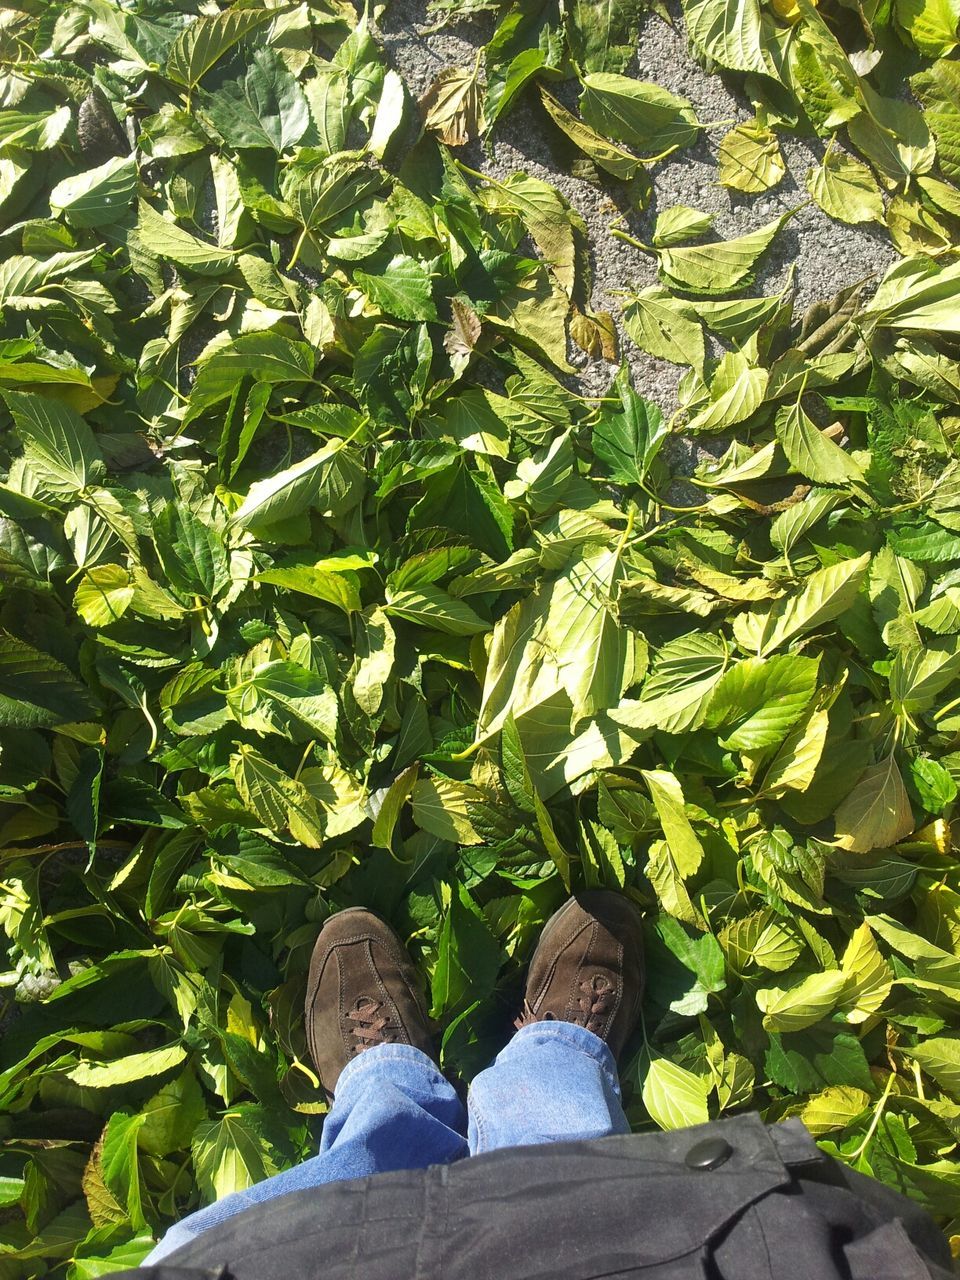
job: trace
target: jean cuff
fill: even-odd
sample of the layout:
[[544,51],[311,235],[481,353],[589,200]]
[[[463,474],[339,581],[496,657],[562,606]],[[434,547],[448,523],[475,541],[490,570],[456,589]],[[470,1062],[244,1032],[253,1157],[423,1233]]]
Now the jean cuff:
[[389,1064],[393,1062],[403,1062],[420,1068],[429,1074],[434,1082],[445,1081],[438,1065],[426,1053],[412,1045],[402,1044],[380,1044],[364,1050],[349,1061],[343,1069],[337,1082],[337,1091],[341,1091],[345,1085],[356,1077],[372,1072],[376,1075],[384,1076],[390,1074]]
[[526,1037],[537,1036],[541,1039],[554,1040],[569,1044],[597,1062],[618,1100],[621,1094],[616,1060],[605,1041],[589,1030],[574,1023],[557,1019],[550,1019],[528,1024],[516,1031],[506,1050],[520,1049]]

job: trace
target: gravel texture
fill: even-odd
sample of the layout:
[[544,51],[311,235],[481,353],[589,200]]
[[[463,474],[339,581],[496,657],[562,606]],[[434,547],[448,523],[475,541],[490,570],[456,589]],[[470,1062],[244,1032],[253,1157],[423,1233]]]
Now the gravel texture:
[[[627,71],[689,99],[702,123],[723,122],[703,134],[701,141],[651,168],[654,197],[642,213],[629,216],[625,229],[648,241],[657,212],[679,203],[717,214],[713,227],[722,239],[746,234],[807,200],[803,178],[823,153],[819,140],[780,136],[787,174],[774,189],[758,196],[729,191],[717,184],[717,146],[728,128],[754,114],[748,99],[720,75],[706,73],[689,53],[679,10],[670,24],[649,12],[642,25],[636,61]],[[656,283],[655,259],[609,234],[609,225],[621,212],[614,203],[617,183],[607,188],[570,176],[568,164],[552,152],[550,137],[522,99],[489,136],[457,153],[472,167],[500,178],[518,170],[552,183],[582,215],[588,227],[593,275],[592,307],[620,316],[624,292]],[[837,223],[810,203],[779,232],[752,293],[780,291],[794,266],[795,314],[852,283],[882,274],[897,256],[886,231]],[[493,30],[491,15],[483,14],[438,29],[423,0],[393,0],[380,23],[384,42],[412,94],[421,95],[441,71],[450,66],[470,66]],[[669,413],[676,406],[676,386],[683,369],[640,352],[621,332],[623,354],[628,358],[639,390]],[[614,368],[573,348],[568,358],[577,366],[579,389],[590,396],[604,392]],[[576,102],[575,86],[559,86],[559,95],[571,106]]]

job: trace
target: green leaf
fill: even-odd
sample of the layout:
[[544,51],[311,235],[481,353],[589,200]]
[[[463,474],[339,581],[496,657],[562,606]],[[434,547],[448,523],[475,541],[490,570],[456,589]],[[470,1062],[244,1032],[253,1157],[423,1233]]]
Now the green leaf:
[[359,270],[354,273],[354,277],[374,304],[389,315],[408,321],[438,319],[433,299],[430,276],[425,267],[416,260],[405,255],[397,255],[385,267],[382,274],[373,275]]
[[686,206],[674,206],[659,213],[654,228],[653,245],[658,248],[664,248],[702,238],[708,233],[715,219],[716,214],[708,214]]
[[774,794],[788,790],[804,792],[811,787],[823,756],[829,730],[829,715],[825,710],[811,706],[791,729],[771,763],[763,779],[763,793]]
[[134,198],[137,188],[137,169],[133,157],[114,157],[97,167],[61,180],[50,192],[50,205],[53,216],[64,215],[68,223],[77,227],[96,227],[119,221]]
[[23,1178],[3,1176],[0,1180],[0,1206],[5,1208],[18,1203],[23,1192],[24,1182]]
[[69,722],[89,719],[96,714],[90,695],[69,670],[53,658],[25,644],[14,636],[0,632],[0,725],[16,728],[48,728]]
[[501,183],[489,180],[489,185],[480,192],[487,207],[514,212],[521,218],[531,237],[566,293],[572,294],[575,282],[576,262],[574,229],[583,229],[583,223],[572,214],[566,203],[556,190],[546,182],[516,173]]
[[280,768],[251,747],[241,746],[239,752],[230,759],[233,780],[245,805],[268,830],[278,832],[288,829],[293,837],[311,848],[321,848],[323,841],[323,821],[315,799],[303,783],[290,777]]
[[919,1064],[923,1071],[929,1075],[947,1092],[956,1097],[960,1097],[960,1040],[946,1037],[933,1037],[914,1047],[903,1046],[903,1051]]
[[640,0],[623,0],[614,6],[603,0],[575,0],[566,12],[566,35],[572,57],[578,66],[588,71],[623,71],[633,58],[638,40],[642,7]]
[[642,161],[631,153],[617,146],[566,109],[540,83],[539,88],[541,100],[549,115],[566,136],[595,164],[606,172],[623,181],[631,181],[643,167]]
[[664,770],[642,770],[642,775],[648,787],[662,827],[666,841],[679,872],[685,878],[697,873],[705,851],[686,815],[684,796],[679,782],[675,776]]
[[480,389],[473,389],[450,399],[446,403],[444,424],[446,429],[462,448],[505,458],[509,455],[509,428]]
[[193,1158],[199,1190],[209,1203],[238,1191],[244,1191],[276,1170],[265,1140],[262,1118],[259,1107],[246,1105],[234,1108],[215,1119],[202,1122],[196,1128],[192,1143]]
[[155,1243],[152,1235],[142,1233],[128,1241],[105,1250],[100,1246],[81,1245],[74,1257],[71,1267],[71,1272],[75,1280],[97,1280],[120,1269],[138,1267],[152,1250]]
[[874,91],[864,79],[857,86],[865,109],[848,122],[847,129],[851,142],[892,182],[903,181],[915,175],[929,172],[935,160],[936,148],[923,113],[912,103],[900,99],[883,97]]
[[299,565],[290,567],[268,570],[257,576],[258,581],[272,584],[286,590],[294,591],[331,604],[348,614],[359,612],[362,607],[356,574],[331,571],[311,565]]
[[234,264],[233,255],[204,242],[179,226],[176,222],[163,216],[141,198],[139,205],[137,236],[143,247],[159,258],[168,259],[177,265],[202,275],[219,276],[231,270]]
[[682,247],[669,247],[658,251],[662,279],[668,287],[700,295],[725,294],[752,283],[757,265],[777,234],[791,214],[786,214],[781,218],[766,224],[755,231],[732,240]]
[[131,1083],[148,1077],[162,1074],[181,1064],[187,1058],[186,1050],[180,1045],[174,1044],[162,1048],[134,1054],[108,1062],[83,1061],[66,1074],[77,1085],[86,1088],[107,1088]]
[[919,256],[905,259],[888,270],[870,304],[860,316],[867,333],[875,326],[897,330],[960,333],[960,263],[940,267],[927,257]]
[[713,636],[694,632],[677,638],[663,646],[656,658],[651,675],[644,686],[641,699],[634,701],[624,701],[611,711],[611,718],[617,723],[638,731],[659,728],[668,733],[678,733],[698,727],[706,713],[712,692],[724,671],[727,655],[723,646]]
[[382,795],[371,835],[371,842],[378,847],[388,849],[392,847],[394,832],[401,812],[409,797],[417,778],[418,766],[416,762],[398,775]]
[[312,508],[334,515],[342,514],[356,505],[362,497],[363,473],[343,441],[336,440],[301,461],[271,477],[255,482],[241,505],[232,517],[232,523],[240,525],[267,526],[300,514]]
[[628,334],[639,347],[651,355],[681,365],[689,365],[699,372],[703,369],[707,351],[702,328],[690,304],[681,300],[659,287],[651,287],[636,295],[624,312],[624,326]]
[[207,1117],[202,1091],[193,1074],[188,1070],[164,1085],[146,1101],[143,1108],[144,1120],[137,1139],[140,1148],[156,1156],[163,1157],[180,1150],[189,1150],[194,1131]]
[[292,662],[279,660],[265,663],[254,670],[245,681],[228,692],[227,700],[236,719],[254,730],[266,730],[284,734],[296,742],[318,737],[335,743],[338,717],[338,702],[336,694],[323,677]]
[[391,68],[386,71],[376,114],[367,145],[371,154],[378,159],[382,159],[404,120],[406,108],[406,92],[400,76]]
[[908,835],[915,827],[908,796],[893,752],[886,758],[864,770],[852,790],[836,811],[836,844],[849,852],[864,853],[876,848],[887,848]]
[[484,997],[492,991],[502,959],[499,945],[487,926],[465,887],[457,883],[452,890],[448,908],[444,915],[438,936],[437,959],[432,973],[431,990],[432,997],[431,1018],[447,1015]]
[[831,1086],[807,1101],[800,1112],[800,1117],[810,1133],[818,1138],[832,1131],[845,1128],[855,1123],[870,1105],[870,1096],[866,1091],[850,1086]]
[[138,1136],[145,1120],[144,1114],[134,1115],[116,1111],[108,1121],[104,1131],[100,1162],[104,1183],[124,1208],[132,1226],[139,1230],[147,1226],[143,1208],[144,1189],[142,1183],[138,1152]]
[[710,383],[708,404],[691,418],[686,429],[691,432],[725,429],[751,417],[763,403],[767,392],[769,377],[767,370],[755,367],[742,352],[728,352],[721,359]]
[[666,1058],[658,1058],[651,1061],[642,1086],[643,1104],[652,1119],[662,1130],[674,1130],[707,1123],[709,1119],[707,1101],[709,1086],[703,1078]]
[[[265,47],[254,50],[242,80],[225,82],[214,94],[201,92],[202,115],[208,116],[215,130],[231,147],[272,149],[277,152],[284,152],[302,140],[310,125],[310,112],[304,92],[277,52],[273,48]],[[205,59],[202,50],[198,65]]]
[[385,608],[386,613],[403,618],[418,625],[434,628],[452,635],[474,635],[489,629],[489,624],[479,617],[464,601],[456,599],[440,588],[425,585],[418,589],[392,593]]
[[608,464],[610,479],[616,483],[643,485],[667,434],[659,407],[644,399],[633,390],[626,372],[622,371],[616,383],[622,402],[622,412],[605,414],[596,425],[593,432],[593,444],[597,457]]
[[726,924],[720,934],[720,942],[731,966],[740,973],[752,963],[770,971],[778,972],[790,969],[801,953],[803,943],[796,930],[789,922],[776,916],[768,908]]
[[473,788],[438,776],[419,779],[412,790],[412,810],[415,823],[423,830],[451,843],[469,846],[483,843],[468,817],[468,801],[478,798]]
[[28,463],[48,490],[57,496],[68,496],[83,490],[103,475],[104,467],[102,455],[93,433],[83,418],[61,402],[40,396],[3,389],[0,393],[6,403],[25,448]]
[[545,614],[535,642],[549,653],[560,683],[570,699],[574,722],[615,705],[621,693],[626,673],[633,670],[637,651],[637,637],[618,625],[614,606],[623,572],[620,546],[587,551],[553,582],[545,600]]
[[699,128],[694,109],[689,101],[671,93],[655,83],[643,82],[610,72],[593,72],[582,77],[583,90],[580,101],[580,110],[585,122],[598,132],[626,144],[646,159],[659,158],[696,140]]
[[172,46],[166,60],[166,73],[168,77],[189,89],[195,86],[212,67],[244,37],[272,19],[271,12],[252,7],[242,8],[238,6],[215,15],[199,17],[183,29]]
[[925,120],[936,137],[939,165],[946,177],[956,180],[960,175],[960,73],[955,60],[943,58],[930,67],[922,70],[911,78],[911,86],[923,105]]
[[747,649],[754,648],[760,658],[767,656],[798,635],[822,626],[840,616],[852,604],[867,571],[870,555],[866,554],[819,570],[809,576],[799,592],[774,603],[763,615],[739,615],[734,628]]
[[769,51],[772,45],[772,23],[756,0],[684,0],[683,11],[690,40],[702,56],[730,70],[756,73],[763,76],[777,77],[775,64]]
[[116,564],[105,564],[89,569],[77,587],[74,597],[74,607],[81,618],[91,627],[104,627],[120,619],[132,603],[136,594],[136,587],[128,570]]
[[72,113],[69,106],[64,105],[52,111],[24,112],[15,109],[0,111],[0,145],[7,147],[16,147],[37,151],[46,151],[56,146],[71,123]]
[[800,474],[819,484],[836,485],[863,484],[863,471],[852,458],[832,440],[817,428],[798,403],[779,411],[776,421],[777,436],[790,463]]
[[763,1028],[772,1032],[793,1032],[812,1025],[827,1016],[835,1006],[843,991],[847,981],[845,975],[838,970],[830,970],[812,974],[793,987],[785,990],[777,988],[760,989],[756,993],[757,1004],[763,1014]]
[[841,969],[848,977],[841,1003],[849,1023],[862,1023],[882,1008],[890,993],[894,979],[894,972],[881,955],[868,924],[862,923],[855,930],[844,952],[841,962]]
[[[305,172],[298,168],[291,168],[283,179],[282,192],[304,230],[304,235],[310,235],[321,247],[326,241],[329,252],[329,238],[342,229],[345,217],[381,187],[384,176],[359,152],[346,151],[329,157]],[[299,252],[294,250],[294,260]]]
[[951,686],[960,674],[960,645],[954,641],[931,642],[921,648],[913,648],[897,651],[889,676],[890,694],[897,714],[908,716],[928,710],[934,706],[938,696]]
[[249,377],[257,383],[275,384],[310,382],[316,356],[307,344],[294,341],[273,332],[245,334],[217,350],[203,362],[197,374],[186,419],[188,423],[210,408],[231,396],[241,379]]
[[671,1001],[670,1011],[684,1015],[703,1011],[707,1006],[707,996],[724,991],[726,984],[724,954],[716,938],[709,933],[692,936],[687,928],[668,916],[661,916],[656,925],[657,934],[672,954],[696,977],[696,985],[680,999]]
[[816,687],[819,659],[790,654],[769,658],[751,658],[738,662],[725,672],[713,691],[705,721],[710,727],[724,729],[720,744],[734,750],[755,751],[779,745],[803,713]]

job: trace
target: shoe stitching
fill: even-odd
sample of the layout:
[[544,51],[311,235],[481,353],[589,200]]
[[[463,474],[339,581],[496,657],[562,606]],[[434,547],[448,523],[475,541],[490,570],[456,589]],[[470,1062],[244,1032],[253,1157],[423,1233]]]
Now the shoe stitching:
[[[622,1003],[626,983],[622,981],[615,986],[616,996],[613,1008],[609,1015],[605,1033],[601,1038],[606,1039],[611,1032]],[[618,943],[617,952],[617,969],[622,975],[624,971],[624,947],[623,943]]]
[[[402,1017],[383,980],[373,956],[372,940],[369,940],[365,956],[369,970],[373,976],[374,981],[382,996],[382,1003],[388,1009],[393,1011],[391,1020],[395,1022],[401,1034],[406,1036],[406,1030]],[[399,1041],[401,1043],[409,1043],[408,1039]]]

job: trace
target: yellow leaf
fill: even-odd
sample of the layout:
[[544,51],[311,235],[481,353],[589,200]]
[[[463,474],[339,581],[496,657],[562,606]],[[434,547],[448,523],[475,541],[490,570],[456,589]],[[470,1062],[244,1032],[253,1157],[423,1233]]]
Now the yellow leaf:
[[894,977],[893,971],[881,955],[869,926],[865,922],[859,926],[851,937],[841,960],[841,971],[847,976],[847,984],[841,996],[839,1004],[845,1010],[847,1021],[853,1023],[862,1022],[882,1007],[890,992]]
[[812,1136],[818,1137],[831,1131],[845,1128],[858,1118],[870,1104],[870,1096],[864,1090],[849,1086],[831,1086],[807,1101],[800,1112],[800,1117]]
[[478,82],[479,62],[473,69],[461,68],[449,68],[440,73],[420,102],[426,128],[437,134],[441,141],[450,146],[461,146],[482,133],[486,127],[483,105],[483,91]]

